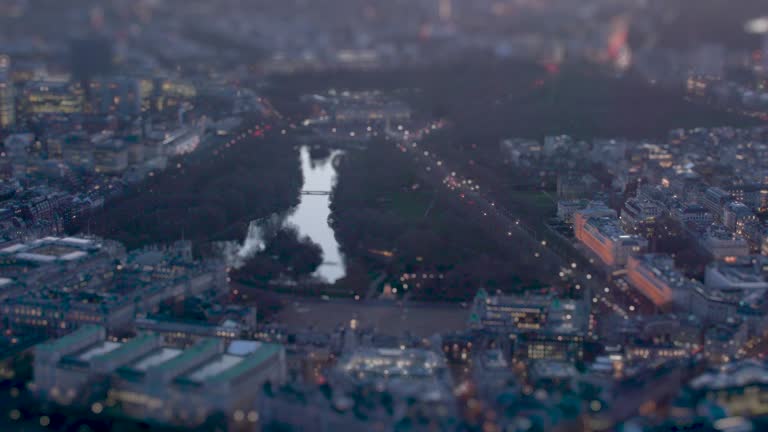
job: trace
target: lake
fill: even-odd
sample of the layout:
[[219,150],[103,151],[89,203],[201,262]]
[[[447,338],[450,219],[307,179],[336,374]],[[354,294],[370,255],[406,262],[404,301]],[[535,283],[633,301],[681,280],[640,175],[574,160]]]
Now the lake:
[[[314,275],[330,283],[344,277],[346,273],[346,269],[339,245],[335,237],[333,229],[329,224],[328,219],[331,213],[330,204],[330,195],[322,194],[333,190],[337,176],[334,160],[344,152],[338,150],[332,151],[325,157],[318,159],[312,159],[309,148],[305,146],[300,149],[300,160],[304,181],[300,203],[288,217],[286,223],[297,228],[301,236],[306,236],[321,247],[323,252],[324,263]],[[318,192],[318,194],[306,194],[308,193]]]

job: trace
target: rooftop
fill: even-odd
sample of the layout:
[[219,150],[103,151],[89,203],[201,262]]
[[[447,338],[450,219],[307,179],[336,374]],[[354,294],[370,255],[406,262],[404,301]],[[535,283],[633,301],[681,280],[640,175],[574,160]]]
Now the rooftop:
[[78,343],[81,341],[95,336],[103,331],[103,327],[89,325],[81,327],[80,329],[61,338],[39,345],[37,349],[49,352],[64,352],[69,347]]
[[262,343],[252,352],[241,361],[229,368],[221,371],[221,373],[211,376],[209,380],[218,382],[225,381],[229,381],[238,377],[249,370],[259,367],[265,362],[278,354],[281,350],[281,345]]
[[705,194],[709,197],[718,200],[722,200],[730,198],[731,194],[721,188],[715,187],[711,187],[706,190]]
[[221,354],[213,360],[205,364],[201,367],[188,374],[185,378],[194,382],[201,382],[218,375],[229,369],[234,367],[238,364],[243,361],[244,357],[228,354]]
[[179,355],[183,352],[181,349],[162,347],[140,358],[130,366],[131,369],[143,372],[145,372],[149,369],[171,360]]
[[728,204],[727,209],[738,217],[746,217],[754,214],[753,213],[752,210],[744,204],[739,202],[733,202]]
[[678,212],[685,214],[697,214],[708,213],[708,210],[703,206],[699,204],[691,203],[693,204],[686,204],[685,206],[678,208]]
[[629,209],[635,210],[639,212],[646,211],[653,211],[660,210],[661,206],[655,202],[646,199],[636,198],[631,198],[626,201],[625,206]]
[[157,368],[165,370],[171,370],[178,366],[185,364],[188,361],[197,357],[211,348],[218,346],[220,341],[214,338],[208,338],[186,349],[179,355],[173,357],[169,360],[165,362],[157,364]]
[[636,257],[641,266],[658,278],[664,281],[672,288],[681,288],[686,287],[694,288],[701,284],[686,277],[675,267],[674,262],[671,256],[664,254],[644,254]]
[[0,256],[13,256],[19,261],[25,261],[35,263],[46,263],[74,261],[83,258],[100,249],[100,245],[93,240],[89,239],[68,237],[64,238],[50,237],[40,239],[25,243],[20,243],[0,249]]
[[748,273],[748,270],[742,268],[738,268],[724,267],[717,266],[717,270],[721,273],[724,278],[731,282],[739,283],[748,282],[754,283],[765,282],[765,280],[762,275],[753,273]]
[[119,356],[125,353],[130,353],[135,351],[145,345],[154,343],[158,340],[158,336],[151,334],[140,334],[129,341],[116,348],[105,353],[101,354],[101,360],[108,359],[113,356]]
[[75,357],[82,361],[89,361],[93,359],[107,354],[121,347],[122,345],[121,343],[108,341],[103,341],[89,347]]
[[705,235],[707,240],[712,240],[732,242],[741,243],[746,243],[745,239],[736,235],[728,230],[727,228],[721,225],[713,224],[707,230]]
[[710,264],[707,268],[707,284],[718,283],[715,279],[710,279],[710,275],[724,279],[727,283],[736,284],[756,284],[768,286],[768,280],[765,279],[768,274],[768,258],[760,255],[736,257],[732,259],[716,261]]
[[[245,373],[260,366],[278,354],[282,348],[278,345],[258,342],[254,344],[237,344],[233,350],[231,344],[229,350],[214,357],[177,378],[178,382],[196,384],[226,382],[236,379]],[[175,357],[176,359],[183,358],[187,353],[188,349],[183,355]]]
[[621,227],[617,219],[613,217],[593,217],[588,219],[588,224],[594,227],[602,235],[616,241],[628,241],[637,240],[637,237],[626,233]]

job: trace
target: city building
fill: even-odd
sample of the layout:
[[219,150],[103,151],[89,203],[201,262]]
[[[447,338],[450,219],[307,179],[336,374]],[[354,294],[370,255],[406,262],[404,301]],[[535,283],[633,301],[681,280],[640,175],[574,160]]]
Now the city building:
[[89,83],[90,98],[90,102],[93,106],[93,110],[101,114],[115,114],[128,117],[132,117],[141,114],[142,106],[140,80],[126,77],[113,77],[111,78],[101,78],[93,80]]
[[589,155],[590,159],[595,162],[601,163],[607,166],[611,166],[624,163],[627,150],[634,143],[621,139],[594,139],[592,142],[592,148]]
[[80,290],[71,293],[62,289],[48,288],[24,293],[12,298],[6,299],[0,306],[3,317],[3,327],[11,331],[20,332],[27,331],[41,331],[45,334],[54,335],[64,334],[83,325],[94,324],[101,325],[111,330],[131,328],[136,310],[136,306],[130,297],[111,295],[105,292]]
[[380,104],[367,101],[365,102],[348,102],[336,107],[333,111],[332,117],[336,123],[357,123],[380,122],[390,121],[391,122],[404,122],[409,120],[411,115],[410,108],[402,102],[392,101]]
[[[545,136],[543,143],[543,149],[545,156],[549,157],[556,154],[562,150],[566,150],[571,147],[573,147],[575,143],[573,138],[568,135],[558,135],[554,136]],[[578,181],[580,176],[577,174],[565,174],[564,178],[568,176],[573,175]]]
[[126,145],[123,140],[108,136],[101,136],[94,139],[93,146],[93,168],[96,173],[101,173],[115,175],[124,172],[128,167],[128,150]]
[[435,410],[424,396],[406,400],[390,394],[387,387],[376,389],[363,388],[353,392],[341,386],[325,383],[320,386],[292,383],[279,388],[267,388],[260,400],[258,412],[261,422],[266,428],[274,430],[310,430],[320,432],[348,431],[353,432],[386,431],[405,429],[414,430],[454,430],[459,422],[454,408]]
[[477,343],[477,336],[470,332],[461,332],[459,333],[455,333],[442,335],[441,341],[442,349],[446,359],[449,364],[470,364],[472,360],[473,345]]
[[654,408],[659,401],[668,399],[679,393],[684,372],[683,366],[679,360],[669,360],[661,359],[642,361],[626,364],[610,360],[607,368],[593,368],[578,378],[578,386],[592,389],[592,399],[585,401],[590,408],[585,417],[589,430],[614,430],[618,424],[630,418],[640,410]]
[[712,409],[713,406],[719,408],[728,416],[758,416],[768,414],[768,370],[764,362],[750,359],[731,362],[703,373],[693,378],[682,391],[687,407]]
[[26,133],[24,134],[13,134],[8,136],[3,142],[6,157],[12,171],[13,178],[20,179],[25,177],[28,169],[35,138],[33,134]]
[[761,183],[750,183],[748,184],[735,184],[723,187],[723,189],[730,193],[734,200],[745,205],[750,209],[756,212],[763,212],[768,211],[768,186]]
[[0,250],[0,274],[13,282],[14,286],[26,287],[25,291],[7,290],[0,307],[3,317],[2,323],[5,329],[42,331],[52,335],[60,335],[86,324],[99,324],[111,330],[132,328],[136,314],[153,313],[163,301],[185,295],[197,295],[208,292],[221,294],[227,287],[226,269],[221,261],[194,261],[191,257],[191,243],[182,242],[165,249],[154,248],[142,249],[126,254],[122,244],[102,239],[49,237],[26,243],[15,244]]
[[642,236],[649,239],[653,234],[654,225],[658,217],[662,215],[664,208],[653,201],[634,198],[627,200],[621,211],[620,219],[621,224],[625,231]]
[[683,203],[692,203],[699,202],[704,191],[705,187],[699,175],[691,171],[687,171],[670,176],[669,180],[669,188],[674,194],[680,198]]
[[589,308],[583,301],[563,300],[554,300],[547,316],[547,325],[543,329],[524,332],[515,337],[514,353],[516,358],[522,360],[549,360],[573,362],[582,361],[585,355],[585,344],[587,340],[589,324]]
[[768,290],[768,257],[760,255],[748,255],[725,260],[718,260],[709,264],[706,269],[705,274],[705,284],[707,288],[714,289],[729,293],[745,293],[756,290]]
[[89,135],[83,131],[77,131],[54,136],[49,138],[48,143],[49,148],[52,149],[54,154],[61,155],[61,159],[70,166],[74,168],[87,170],[89,171],[93,169],[94,163],[93,144]]
[[713,223],[714,219],[712,215],[707,208],[699,204],[687,204],[674,208],[671,213],[672,217],[684,225],[692,224],[703,227],[709,226]]
[[586,208],[590,203],[586,200],[559,200],[557,204],[557,218],[566,223],[573,223],[573,217],[575,213]]
[[542,296],[532,296],[528,297],[500,295],[489,295],[485,290],[480,289],[475,297],[470,314],[470,328],[481,329],[506,333],[517,333],[529,330],[537,330],[543,328],[546,323],[548,310],[551,302],[550,298]]
[[361,125],[374,124],[383,125],[389,123],[394,127],[400,123],[408,121],[411,117],[411,110],[408,105],[400,101],[389,99],[379,92],[375,91],[364,91],[354,92],[346,91],[339,93],[331,91],[326,95],[309,95],[302,97],[303,101],[314,104],[317,108],[318,114],[304,121],[305,126],[317,124],[350,125]]
[[28,115],[59,114],[70,114],[83,112],[85,107],[85,95],[83,89],[79,85],[70,83],[65,81],[33,81],[27,83],[24,87],[22,92],[20,106],[22,111]]
[[110,409],[116,414],[152,422],[187,427],[200,427],[220,415],[223,429],[241,423],[257,423],[258,417],[255,407],[265,383],[281,384],[286,380],[285,351],[283,346],[252,341],[227,341],[216,338],[208,338],[184,349],[166,346],[162,337],[152,333],[141,333],[132,339],[121,341],[108,338],[105,328],[97,326],[86,326],[59,339],[39,345],[35,349],[33,390],[38,397],[58,404],[84,406],[96,413]]
[[739,202],[731,202],[724,207],[723,214],[723,225],[727,228],[735,232],[737,235],[744,236],[746,227],[751,224],[757,223],[758,221],[757,217],[747,205]]
[[717,289],[707,287],[699,284],[693,291],[691,295],[691,304],[690,313],[704,323],[723,323],[729,320],[737,319],[742,305],[743,296],[738,294],[729,294]]
[[15,90],[13,82],[11,79],[11,62],[10,57],[4,55],[0,55],[0,129],[9,128],[15,125],[16,121],[16,111]]
[[513,139],[505,139],[501,141],[500,147],[502,152],[513,164],[518,165],[529,160],[536,160],[541,159],[543,148],[540,142],[536,140],[517,138]]
[[[374,432],[715,430],[733,432],[768,430],[767,362],[768,348],[768,16],[743,23],[762,0],[722,1],[675,0],[518,0],[314,1],[175,0],[102,1],[0,0],[0,394],[0,429]],[[241,259],[197,258],[189,241],[131,249],[89,232],[135,233],[127,247],[175,234],[172,212],[150,204],[176,208],[228,182],[196,177],[222,174],[219,166],[247,153],[272,170],[306,182],[303,195],[324,194],[333,188],[313,185],[312,168],[355,170],[359,150],[387,151],[374,177],[386,180],[390,162],[420,171],[382,198],[364,182],[336,189],[370,198],[359,216],[370,222],[421,218],[414,230],[387,239],[389,229],[348,231],[340,247],[349,254],[348,277],[330,285],[287,262],[283,253],[228,241],[202,244],[198,257],[228,256],[241,247],[257,254],[251,267]],[[224,191],[177,230],[181,237],[225,239],[250,219],[252,200],[240,191]],[[663,138],[648,124],[726,122],[758,125],[676,129]],[[442,180],[457,204],[417,209]],[[287,186],[255,212],[282,212],[297,190]],[[151,186],[167,174],[192,188],[164,196]],[[551,208],[526,193],[557,190],[557,221]],[[250,163],[260,185],[289,182]],[[444,225],[464,227],[455,241],[435,242],[432,233],[450,231]],[[466,297],[467,291],[478,290],[472,304],[429,304],[429,300]],[[324,93],[295,97],[310,80],[327,82]],[[671,401],[681,388],[689,417],[681,419]],[[337,201],[334,210],[350,215],[361,197]],[[589,142],[567,135],[541,136],[546,131],[609,136]],[[236,162],[225,176],[249,176],[249,167]],[[483,238],[471,239],[477,221],[489,223]],[[328,157],[322,147],[348,150],[345,158]],[[330,228],[340,237],[348,218],[337,218]],[[266,312],[269,323],[258,325],[256,303]],[[272,286],[280,298],[253,291]],[[446,222],[431,231],[430,214]],[[506,128],[525,137],[498,136]],[[439,244],[452,253],[429,254]],[[115,211],[127,216],[104,221]]]
[[224,319],[218,322],[184,320],[158,315],[149,315],[145,317],[138,317],[135,322],[135,330],[150,332],[162,335],[168,344],[181,345],[188,345],[207,337],[216,337],[230,340],[242,338],[249,336],[256,330],[256,323],[255,310],[248,312],[253,316],[243,320]]
[[440,353],[418,348],[366,348],[354,349],[341,357],[335,367],[329,370],[320,387],[293,383],[279,388],[272,386],[265,389],[264,396],[260,399],[259,410],[264,425],[274,428],[284,427],[294,430],[339,431],[375,431],[396,430],[403,427],[422,429],[420,424],[431,425],[439,430],[454,429],[458,422],[452,381],[444,360]]
[[602,320],[600,327],[600,341],[607,346],[620,348],[616,351],[620,354],[623,348],[623,358],[629,362],[662,359],[677,359],[689,357],[701,348],[701,342],[703,321],[692,314],[684,314],[680,316],[675,314],[641,315],[625,318],[620,315]]
[[401,406],[400,411],[411,401],[419,406],[428,417],[440,419],[455,418],[456,414],[454,405],[453,382],[442,353],[418,348],[374,348],[362,347],[342,356],[334,369],[330,372],[329,379],[335,389],[342,389],[349,394],[364,388],[384,390],[393,396],[394,404]]
[[737,357],[740,351],[745,345],[749,336],[748,332],[749,328],[747,324],[739,321],[734,318],[719,322],[707,328],[704,333],[703,356],[713,365],[728,363]]
[[750,245],[743,237],[731,232],[723,226],[715,224],[710,226],[704,234],[700,241],[703,247],[716,259],[723,259],[742,256],[746,256],[750,254]]
[[528,383],[537,389],[544,389],[548,391],[554,391],[558,389],[574,387],[580,374],[579,370],[570,362],[551,360],[538,360],[532,362],[528,376]]
[[670,187],[662,186],[667,182],[663,179],[661,179],[662,184],[658,185],[644,184],[639,186],[635,197],[642,201],[649,201],[661,207],[666,211],[681,204],[680,198],[674,193]]
[[161,146],[165,155],[170,156],[176,156],[190,153],[196,149],[200,143],[200,131],[194,127],[184,127],[165,134],[162,139]]
[[198,90],[194,84],[184,80],[166,78],[156,80],[153,84],[150,91],[142,91],[143,96],[142,106],[150,105],[146,98],[152,101],[150,110],[163,111],[178,109],[177,108],[198,95]]
[[675,268],[673,258],[667,255],[659,254],[646,254],[629,257],[627,267],[627,279],[633,287],[654,303],[658,307],[666,307],[670,306],[687,307],[689,303],[692,292],[697,287],[697,282],[688,279]]
[[606,266],[623,266],[631,255],[640,253],[647,248],[648,241],[638,236],[627,234],[621,227],[613,211],[603,207],[589,207],[574,214],[574,232],[577,239],[593,253],[599,257]]
[[331,392],[319,390],[316,386],[291,384],[266,391],[258,406],[261,421],[268,429],[311,430],[319,432],[351,431],[358,432],[392,430],[400,420],[382,406],[379,399],[372,394],[367,397],[350,398],[343,394],[337,395],[332,388]]
[[25,286],[30,291],[52,288],[70,291],[97,286],[112,280],[116,263],[125,258],[125,250],[119,243],[111,241],[92,238],[66,237],[47,237],[27,242],[17,243],[0,249],[0,274]]
[[471,329],[504,336],[513,342],[512,350],[516,358],[534,360],[540,359],[574,361],[582,359],[584,352],[584,346],[589,326],[589,307],[583,301],[560,299],[543,296],[532,296],[488,295],[484,290],[480,290],[474,300],[470,313],[469,325]]
[[625,347],[625,355],[628,360],[661,360],[682,359],[690,356],[690,349],[669,344],[655,343],[634,342]]
[[557,198],[565,200],[572,200],[584,198],[592,198],[598,190],[599,183],[594,177],[588,174],[565,174],[557,176]]
[[443,357],[440,353],[425,349],[407,348],[371,348],[363,347],[343,356],[334,371],[333,377],[341,382],[354,385],[362,383],[382,383],[394,394],[405,397],[417,397],[435,401],[448,400],[452,399],[449,374]]
[[713,215],[715,221],[718,222],[722,221],[723,217],[723,211],[726,205],[734,199],[729,192],[717,187],[710,187],[705,192],[702,198],[701,204]]
[[472,378],[479,397],[484,400],[494,404],[502,394],[519,387],[518,383],[507,359],[501,349],[493,349],[480,352],[473,356],[472,371]]

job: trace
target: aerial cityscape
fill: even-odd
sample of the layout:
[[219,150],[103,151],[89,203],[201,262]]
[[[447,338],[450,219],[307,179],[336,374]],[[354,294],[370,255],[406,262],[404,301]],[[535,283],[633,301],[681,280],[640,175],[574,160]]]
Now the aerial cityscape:
[[768,0],[0,0],[0,431],[471,432],[563,432],[768,431]]

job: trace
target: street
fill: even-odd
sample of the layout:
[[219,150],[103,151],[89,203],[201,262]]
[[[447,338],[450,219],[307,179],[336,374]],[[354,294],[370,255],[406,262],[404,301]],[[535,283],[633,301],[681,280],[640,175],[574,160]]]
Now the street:
[[587,260],[561,256],[548,246],[546,240],[537,240],[533,227],[528,227],[512,212],[504,208],[496,201],[482,192],[480,185],[453,169],[433,151],[423,150],[419,145],[420,139],[425,135],[445,126],[442,122],[436,122],[414,132],[405,130],[400,127],[396,130],[387,129],[387,137],[395,141],[395,145],[399,150],[412,156],[414,161],[421,166],[420,172],[423,179],[436,187],[447,191],[462,203],[470,216],[492,230],[499,236],[505,236],[512,246],[521,250],[520,258],[540,280],[555,283],[570,277],[577,289],[587,289],[592,297],[593,309],[597,316],[608,314],[617,314],[625,318],[635,314],[650,312],[646,301],[630,293],[627,285],[618,285],[598,275],[604,274]]

